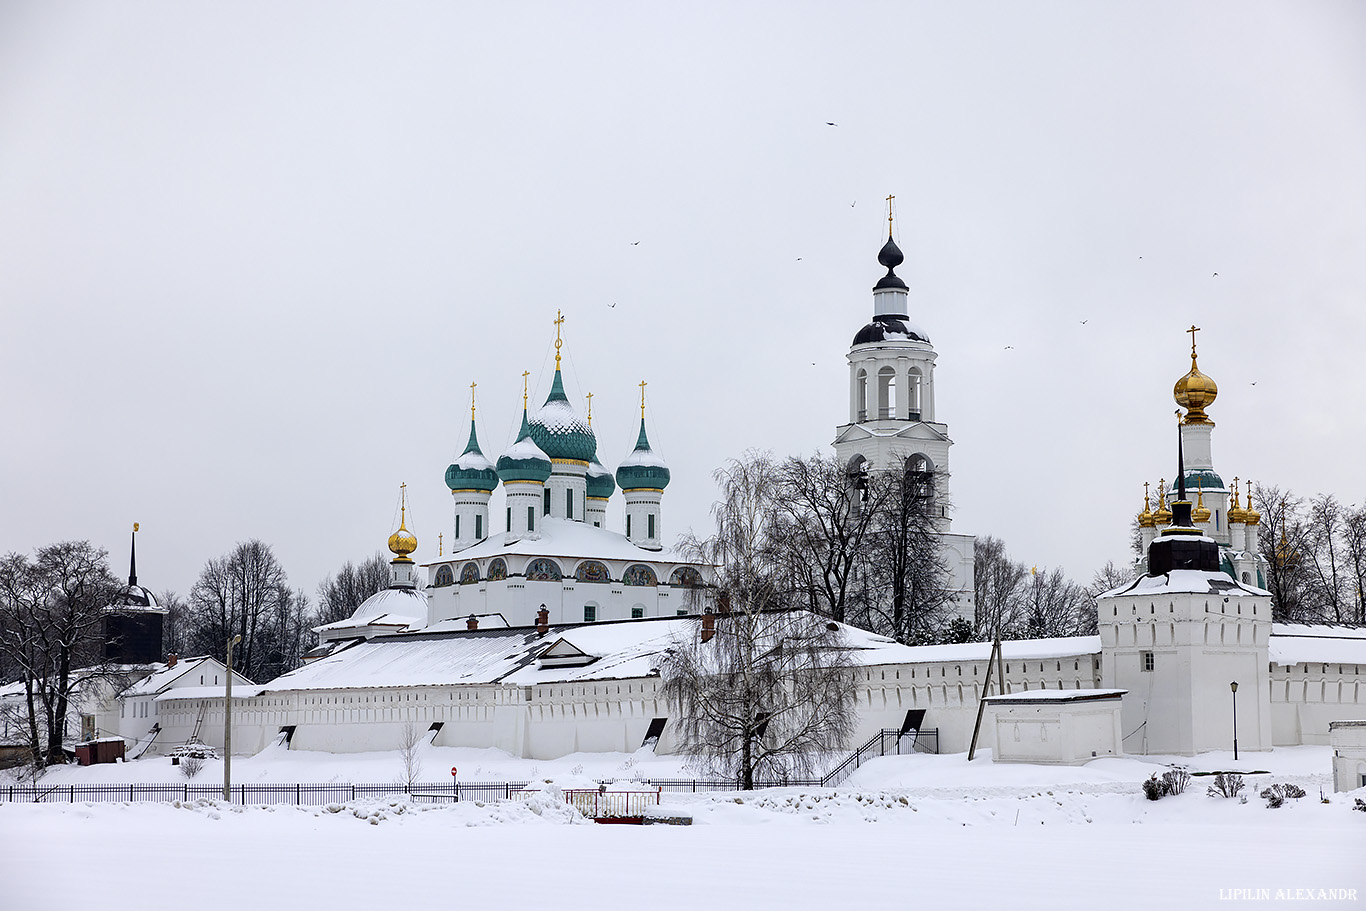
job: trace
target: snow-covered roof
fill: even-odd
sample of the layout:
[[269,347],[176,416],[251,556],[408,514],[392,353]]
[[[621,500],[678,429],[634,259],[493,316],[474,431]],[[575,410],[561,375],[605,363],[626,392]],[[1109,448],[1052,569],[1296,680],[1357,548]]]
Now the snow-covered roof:
[[[1066,658],[1098,655],[1102,649],[1099,635],[1085,636],[1002,641],[1002,652],[1004,660],[1017,660],[1055,658]],[[990,642],[967,643],[908,647],[904,647],[910,654],[905,660],[912,663],[931,663],[985,661],[990,657],[992,646]]]
[[1076,703],[1119,699],[1129,691],[1122,689],[1075,689],[1059,690],[1035,689],[994,696],[986,697],[986,702],[996,705]]
[[[665,650],[684,637],[695,634],[697,616],[555,626],[543,637],[532,627],[436,633],[423,632],[384,637],[352,645],[273,680],[264,686],[265,693],[297,690],[505,683],[523,685],[650,676]],[[856,628],[844,626],[855,664],[865,666],[908,662],[917,650]],[[584,666],[538,668],[536,660],[544,650],[559,643],[597,659]]]
[[529,436],[518,440],[502,453],[502,458],[520,461],[539,460],[549,462],[550,458]]
[[427,600],[425,595],[413,588],[396,587],[384,589],[370,596],[360,605],[349,619],[317,628],[321,630],[333,629],[377,623],[392,624],[400,626],[422,626],[427,620]]
[[494,470],[494,464],[478,450],[465,452],[454,460],[453,464],[457,469],[466,470]]
[[651,449],[635,449],[619,463],[619,467],[667,467],[663,459]]
[[[673,548],[651,551],[637,546],[620,533],[586,523],[544,515],[537,537],[513,537],[510,541],[508,535],[494,535],[452,554],[448,559],[428,563],[423,566],[512,555],[535,557],[553,557],[571,560],[587,558],[661,564],[677,564],[704,565],[687,561]],[[562,570],[568,573],[572,567],[562,565]]]
[[1272,625],[1272,633],[1269,640],[1269,658],[1271,663],[1286,666],[1309,663],[1366,665],[1366,627],[1277,623]]
[[[217,699],[221,700],[225,698],[225,686],[196,686],[175,688],[159,694],[154,697],[154,701],[159,703],[167,700],[180,699]],[[263,685],[240,683],[234,683],[233,692],[234,700],[241,698],[250,698],[260,694],[265,689]]]
[[[1241,597],[1254,596],[1267,597],[1270,593],[1254,586],[1239,582],[1222,572],[1182,569],[1177,569],[1162,575],[1144,575],[1105,593],[1102,597],[1167,593],[1184,593],[1217,595],[1222,598],[1232,596]],[[1192,537],[1188,540],[1209,540],[1213,544],[1212,539]]]
[[190,671],[197,669],[205,662],[219,663],[214,658],[205,656],[191,658],[179,659],[174,666],[162,665],[156,670],[123,691],[120,696],[143,696],[158,693]]

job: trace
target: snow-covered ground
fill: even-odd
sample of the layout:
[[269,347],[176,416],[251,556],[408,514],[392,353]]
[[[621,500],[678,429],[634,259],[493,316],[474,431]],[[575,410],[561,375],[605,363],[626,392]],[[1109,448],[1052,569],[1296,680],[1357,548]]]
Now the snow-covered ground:
[[[693,816],[694,826],[592,826],[553,798],[435,806],[388,799],[325,807],[228,807],[210,800],[188,804],[0,804],[0,908],[40,908],[55,888],[130,909],[173,897],[206,909],[313,906],[343,909],[405,907],[520,908],[841,908],[872,899],[889,907],[929,902],[959,907],[1148,909],[1161,902],[1174,909],[1282,903],[1277,890],[1302,900],[1299,890],[1356,890],[1356,899],[1320,904],[1345,908],[1366,904],[1366,814],[1351,810],[1355,795],[1331,794],[1326,747],[1300,747],[1240,757],[1212,752],[1184,762],[1194,770],[1235,768],[1273,773],[1248,777],[1248,803],[1205,796],[1206,779],[1195,778],[1186,793],[1151,803],[1140,794],[1139,782],[1164,767],[1158,759],[1102,759],[1074,769],[998,763],[958,755],[889,757],[868,762],[841,788],[664,795],[664,810]],[[549,762],[525,761],[492,751],[427,748],[423,766],[483,779],[688,776],[676,758],[583,754]],[[331,756],[278,751],[233,760],[235,782],[393,781],[401,768],[396,753]],[[184,781],[165,759],[53,772],[47,783]],[[1309,794],[1270,810],[1256,793],[1272,781],[1299,783]],[[1250,900],[1230,890],[1270,890],[1267,903]],[[218,763],[209,763],[196,781],[212,784]]]

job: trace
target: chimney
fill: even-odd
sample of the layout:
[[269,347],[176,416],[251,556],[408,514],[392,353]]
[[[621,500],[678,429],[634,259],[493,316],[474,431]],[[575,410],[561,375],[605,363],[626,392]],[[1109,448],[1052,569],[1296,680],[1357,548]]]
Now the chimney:
[[478,629],[478,618],[472,614],[467,619],[467,630],[473,631]]
[[548,619],[549,613],[547,608],[543,605],[536,615],[536,625],[537,633],[541,636],[545,636],[548,632]]
[[727,615],[731,612],[729,592],[723,591],[718,595],[718,609],[720,614]]
[[169,653],[166,662],[168,669],[176,666],[178,659],[178,655],[175,653]]
[[715,635],[715,615],[708,610],[702,617],[701,641],[705,643],[711,640]]

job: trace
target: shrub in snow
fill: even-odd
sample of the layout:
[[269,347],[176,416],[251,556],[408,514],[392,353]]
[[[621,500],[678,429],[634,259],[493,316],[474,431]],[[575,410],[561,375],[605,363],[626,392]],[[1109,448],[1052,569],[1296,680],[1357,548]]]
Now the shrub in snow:
[[1152,801],[1158,800],[1166,794],[1163,782],[1158,779],[1155,772],[1151,777],[1143,782],[1142,787],[1145,797]]
[[1163,787],[1166,794],[1176,795],[1184,792],[1190,780],[1190,774],[1183,768],[1178,767],[1162,774]]
[[1293,784],[1288,783],[1284,784],[1274,784],[1260,792],[1259,796],[1268,801],[1267,806],[1271,808],[1277,808],[1283,805],[1286,799],[1297,799],[1305,796],[1304,790]]
[[1301,788],[1296,785],[1289,783],[1284,783],[1283,787],[1286,797],[1296,799],[1306,797],[1306,792]]
[[1355,798],[1355,804],[1352,809],[1354,810],[1366,812],[1366,802],[1361,798]]
[[1207,789],[1207,795],[1213,797],[1231,798],[1237,796],[1244,787],[1242,776],[1234,773],[1226,773],[1220,772],[1215,776],[1214,784]]
[[188,779],[192,779],[202,770],[204,762],[202,758],[195,756],[187,756],[181,759],[178,767],[182,775]]

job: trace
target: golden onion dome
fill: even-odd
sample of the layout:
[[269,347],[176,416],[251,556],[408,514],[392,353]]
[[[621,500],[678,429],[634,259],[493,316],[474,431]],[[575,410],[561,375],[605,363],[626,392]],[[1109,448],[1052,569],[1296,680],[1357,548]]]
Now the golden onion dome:
[[1196,524],[1209,522],[1212,514],[1210,509],[1203,505],[1203,485],[1201,484],[1198,491],[1198,497],[1196,506],[1192,509],[1192,519]]
[[1227,512],[1227,519],[1230,524],[1245,524],[1247,520],[1246,511],[1240,506],[1239,483],[1239,479],[1235,477],[1233,488],[1233,497],[1231,505]]
[[1213,379],[1198,370],[1194,333],[1197,329],[1192,326],[1192,362],[1190,371],[1176,382],[1174,389],[1175,403],[1188,410],[1183,421],[1188,424],[1213,424],[1204,410],[1215,401],[1218,392],[1217,385]]
[[1149,490],[1149,484],[1145,481],[1144,509],[1138,516],[1138,522],[1141,528],[1153,528],[1156,524],[1156,520],[1154,514],[1150,509]]
[[1252,501],[1252,484],[1249,480],[1249,488],[1247,498],[1247,507],[1243,510],[1245,517],[1246,524],[1249,526],[1257,526],[1260,522],[1261,514],[1253,508]]
[[397,556],[393,562],[413,562],[408,556],[417,550],[418,544],[416,536],[406,528],[406,484],[404,484],[401,496],[401,514],[400,527],[388,538],[388,549]]
[[1165,498],[1165,479],[1160,479],[1159,486],[1159,501],[1158,508],[1153,515],[1155,525],[1164,527],[1170,524],[1172,517],[1172,512],[1168,509]]

